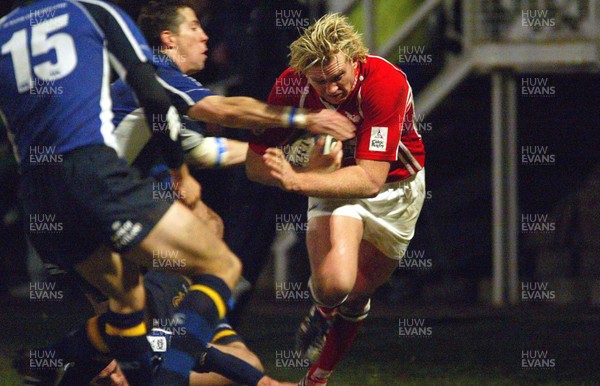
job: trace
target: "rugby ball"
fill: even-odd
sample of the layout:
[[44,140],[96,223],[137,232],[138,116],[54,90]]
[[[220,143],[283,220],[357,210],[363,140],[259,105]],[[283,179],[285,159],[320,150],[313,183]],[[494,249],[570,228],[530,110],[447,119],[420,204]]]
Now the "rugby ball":
[[307,166],[314,147],[321,136],[325,136],[325,141],[322,154],[330,154],[337,142],[335,138],[329,135],[322,135],[314,136],[308,133],[301,135],[301,136],[287,145],[282,146],[281,150],[282,150],[287,161],[294,166],[305,167]]

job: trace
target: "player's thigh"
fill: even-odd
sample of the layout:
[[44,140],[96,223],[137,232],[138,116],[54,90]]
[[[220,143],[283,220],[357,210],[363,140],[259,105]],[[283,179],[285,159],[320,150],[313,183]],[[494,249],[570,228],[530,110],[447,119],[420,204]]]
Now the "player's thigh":
[[398,266],[398,260],[392,259],[388,257],[368,241],[363,240],[359,252],[357,280],[353,289],[351,297],[355,296],[370,297],[379,287],[387,282]]
[[199,201],[195,206],[193,210],[194,215],[195,215],[205,223],[219,238],[223,238],[224,226],[223,222],[220,216],[210,208],[202,201]]
[[109,305],[113,311],[128,312],[142,309],[144,305],[145,301],[144,291],[138,266],[134,263],[128,260],[123,258],[118,254],[112,251],[107,245],[103,245],[95,251],[92,255],[75,265],[74,269],[88,282],[104,294],[109,297]]
[[[144,265],[152,269],[175,271],[191,275],[196,275],[206,273],[217,275],[233,271],[240,271],[239,262],[223,241],[219,239],[209,227],[199,219],[184,205],[179,202],[174,202],[169,209],[137,247],[128,252],[125,256],[129,258],[141,260]],[[229,276],[235,276],[234,272]]]
[[334,216],[319,216],[310,218],[308,226],[307,239],[307,245],[313,278],[317,280],[321,277],[336,277],[342,279],[347,278],[352,280],[356,277],[358,253],[363,230],[363,224],[361,220],[348,216],[332,215]]

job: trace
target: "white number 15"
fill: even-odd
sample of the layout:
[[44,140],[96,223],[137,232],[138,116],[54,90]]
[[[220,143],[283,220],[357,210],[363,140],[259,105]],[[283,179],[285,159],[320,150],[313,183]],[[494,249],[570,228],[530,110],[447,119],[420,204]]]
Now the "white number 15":
[[[49,60],[34,66],[33,71],[38,78],[45,81],[50,81],[60,79],[71,73],[77,65],[77,55],[73,38],[67,33],[56,33],[51,36],[49,34],[67,26],[69,21],[69,14],[64,14],[35,25],[31,28],[31,56],[36,57],[47,53],[54,49],[56,53],[56,64]],[[18,91],[22,93],[29,91],[32,86],[32,72],[27,41],[27,27],[14,33],[9,41],[2,46],[2,54],[11,54]]]

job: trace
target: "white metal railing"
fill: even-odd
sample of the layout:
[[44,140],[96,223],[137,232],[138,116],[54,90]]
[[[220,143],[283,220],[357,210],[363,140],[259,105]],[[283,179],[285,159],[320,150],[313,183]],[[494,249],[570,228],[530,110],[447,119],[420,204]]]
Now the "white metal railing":
[[469,30],[466,35],[472,38],[472,44],[485,43],[533,43],[571,41],[598,41],[598,22],[599,0],[506,0],[502,1],[486,0],[463,1],[465,16],[465,30]]

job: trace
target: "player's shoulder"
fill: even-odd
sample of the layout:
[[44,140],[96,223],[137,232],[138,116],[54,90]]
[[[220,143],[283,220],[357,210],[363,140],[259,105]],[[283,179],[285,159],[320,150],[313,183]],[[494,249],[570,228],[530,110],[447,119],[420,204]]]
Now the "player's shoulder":
[[171,58],[164,54],[160,53],[161,54],[152,54],[152,62],[156,69],[158,76],[165,81],[179,85],[180,84],[184,84],[195,89],[198,88],[205,88],[198,80],[182,72],[180,69]]
[[363,65],[363,73],[366,83],[375,82],[379,82],[383,81],[392,83],[396,85],[404,85],[408,83],[406,75],[399,67],[382,57],[374,55],[367,55],[366,61]]
[[361,75],[363,77],[361,89],[361,94],[363,99],[363,103],[369,103],[369,101],[378,104],[384,103],[385,104],[391,103],[393,105],[399,100],[410,93],[411,88],[404,72],[392,63],[381,57],[368,54],[366,62],[362,64]]

